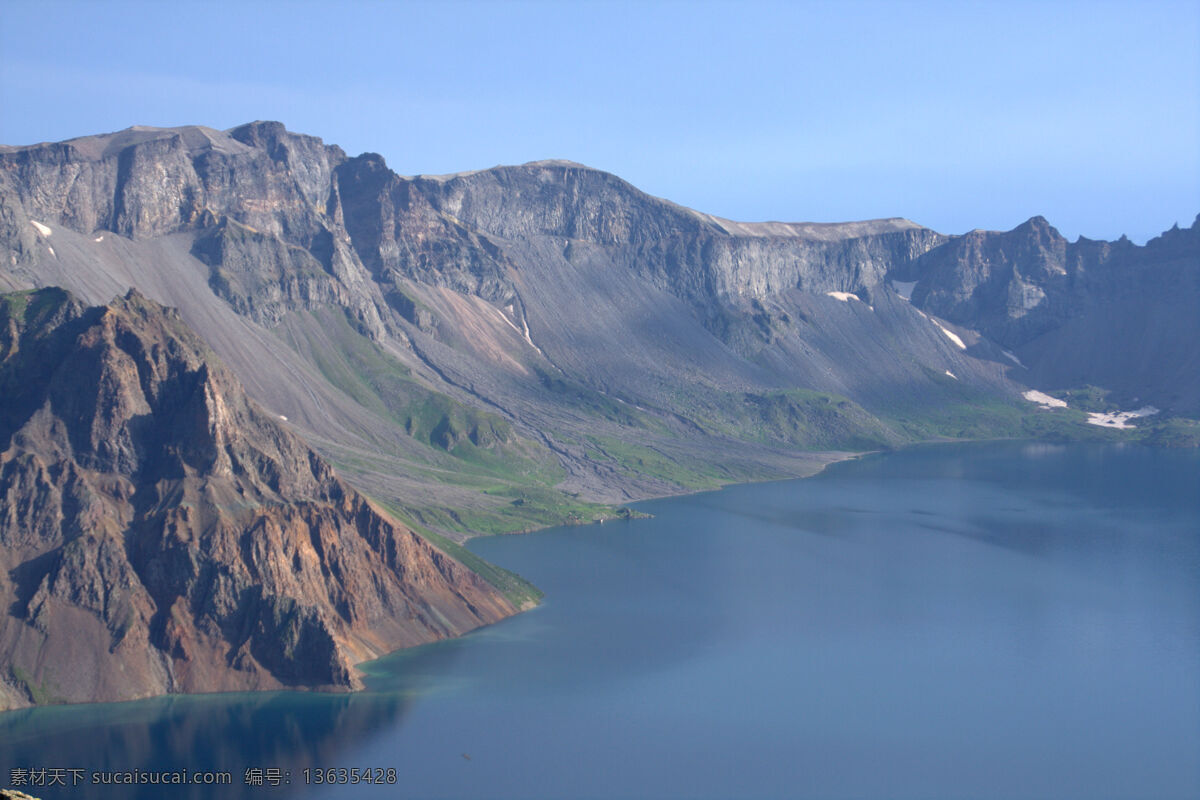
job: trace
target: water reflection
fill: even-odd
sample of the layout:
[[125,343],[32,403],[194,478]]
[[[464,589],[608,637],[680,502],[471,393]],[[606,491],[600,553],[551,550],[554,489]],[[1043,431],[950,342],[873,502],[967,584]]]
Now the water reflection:
[[[232,770],[234,790],[168,794],[183,797],[425,798],[763,797],[1016,798],[1195,798],[1200,779],[1200,454],[1074,446],[1028,456],[1017,443],[924,448],[838,465],[814,480],[740,487],[708,495],[651,502],[652,519],[474,542],[475,552],[531,578],[548,593],[544,606],[466,638],[393,655],[368,666],[371,691],[353,696],[288,694],[180,698],[83,709],[46,709],[0,716],[0,770],[20,763]],[[249,789],[240,782],[246,766],[286,768],[295,783],[304,767],[396,765],[396,786]],[[160,797],[163,792],[113,792],[86,797]],[[32,792],[47,798],[85,795],[47,791]]]
[[[66,786],[26,786],[21,788],[46,800],[59,797],[132,798],[162,798],[164,787],[143,785],[69,787],[75,779],[91,783],[94,771],[228,771],[233,779],[218,792],[222,798],[294,797],[305,793],[304,769],[350,766],[341,762],[383,732],[396,726],[429,687],[428,677],[450,670],[459,643],[406,652],[404,660],[367,665],[369,690],[357,694],[336,694],[287,692],[176,696],[124,703],[45,707],[0,713],[0,787],[13,784],[12,769],[64,769]],[[246,784],[247,769],[277,770],[282,779],[279,786]],[[197,798],[215,797],[213,786],[171,786],[170,797]]]

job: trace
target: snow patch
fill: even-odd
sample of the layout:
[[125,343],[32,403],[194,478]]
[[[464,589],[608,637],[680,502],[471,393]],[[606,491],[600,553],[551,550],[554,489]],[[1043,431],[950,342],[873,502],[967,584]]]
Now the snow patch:
[[503,312],[498,312],[502,320],[510,327],[519,334],[522,333],[521,329],[516,326]]
[[1129,420],[1150,416],[1158,413],[1159,409],[1152,406],[1146,406],[1140,409],[1133,411],[1106,413],[1099,413],[1093,412],[1088,414],[1088,424],[1117,429],[1131,429],[1136,426],[1129,424]]
[[1023,364],[1016,355],[1009,351],[1003,350],[1002,352],[1004,356],[1010,360],[1018,366],[1024,368]]
[[953,379],[958,380],[957,376],[949,370],[945,370],[945,374]]
[[[544,356],[544,354],[538,346],[532,340],[526,318],[523,314],[521,318],[522,327],[518,328],[508,317],[493,306],[492,307],[507,324],[515,331],[522,335],[525,340],[535,351]],[[511,312],[513,308],[511,304],[505,307]]]
[[50,255],[56,258],[57,258],[56,254],[52,246],[48,246],[48,251]]
[[285,422],[289,421],[288,420],[288,417],[284,415],[279,415],[279,419]]
[[1066,408],[1068,404],[1061,399],[1055,398],[1037,390],[1030,390],[1023,393],[1024,399],[1042,406],[1045,408]]
[[960,349],[965,350],[967,346],[960,337],[948,329],[938,323],[935,323],[944,334]]
[[[1113,412],[1109,413],[1093,412],[1088,413],[1087,423],[1102,427],[1125,430],[1134,428],[1130,421],[1136,419],[1150,416],[1159,413],[1159,409],[1152,406],[1146,406],[1134,411]],[[1027,400],[1038,404],[1046,408],[1067,408],[1066,402],[1035,390],[1023,392],[1023,397]]]
[[105,236],[101,235],[100,236],[93,238],[93,243],[94,242],[98,243],[103,241],[104,237]]
[[30,220],[31,225],[35,227],[43,236],[49,237],[52,233],[52,229],[48,226],[38,221]]
[[[863,302],[858,296],[852,293],[835,291],[826,292],[826,295],[847,303],[852,300]],[[871,305],[867,305],[867,308],[873,311],[874,307]]]
[[522,315],[522,326],[524,338],[529,344],[540,352],[540,350],[533,342],[531,338],[529,329],[526,318]]

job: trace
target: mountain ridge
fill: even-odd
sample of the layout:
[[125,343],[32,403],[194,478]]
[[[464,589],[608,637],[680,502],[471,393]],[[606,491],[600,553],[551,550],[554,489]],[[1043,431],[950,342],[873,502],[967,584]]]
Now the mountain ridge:
[[[513,402],[478,383],[499,352],[515,373],[531,374],[527,360],[556,375],[564,368],[594,390],[611,391],[617,364],[595,369],[619,341],[611,341],[586,362],[542,348],[540,338],[578,322],[557,313],[573,300],[554,281],[621,285],[626,296],[673,295],[703,330],[679,335],[717,338],[711,357],[728,361],[718,350],[731,347],[734,359],[751,360],[759,388],[787,387],[801,378],[813,388],[845,394],[862,403],[852,383],[819,377],[842,367],[794,366],[811,360],[802,342],[779,354],[780,333],[801,333],[793,320],[830,311],[794,307],[793,294],[867,296],[889,291],[891,279],[932,280],[936,270],[913,276],[914,263],[965,239],[894,221],[820,226],[820,239],[789,235],[818,228],[787,222],[789,236],[733,236],[712,217],[642,193],[615,176],[560,161],[473,171],[435,180],[398,176],[374,153],[350,158],[335,146],[288,131],[278,123],[257,122],[232,128],[222,136],[246,150],[236,159],[218,158],[235,180],[217,179],[208,160],[195,165],[191,205],[183,188],[170,193],[174,235],[196,235],[191,254],[208,264],[210,287],[239,313],[270,329],[294,311],[345,308],[354,325],[386,348],[398,342],[406,362],[462,401],[504,410]],[[57,202],[21,200],[19,185],[14,199],[0,202],[0,214],[72,224],[89,235],[101,231],[79,220],[102,218],[100,213],[51,216],[70,191],[59,186]],[[13,287],[46,280],[23,263],[36,248],[34,228],[17,224],[8,274],[24,272]],[[937,373],[977,373],[946,352],[921,357]],[[608,309],[609,327],[624,327],[620,342],[641,336],[627,309]],[[488,330],[483,354],[473,342],[455,341],[454,329]],[[940,309],[923,309],[967,330],[978,321]],[[984,366],[979,378],[994,391],[1005,383]],[[792,364],[784,375],[762,373],[763,362]],[[191,314],[189,298],[163,295],[161,299]],[[1035,389],[1054,389],[1055,371],[1048,369]],[[722,368],[713,377],[735,385],[746,382]],[[96,201],[116,227],[115,202]],[[42,184],[38,197],[53,197],[54,181]],[[1017,357],[1037,373],[1036,359],[1018,351]],[[97,272],[91,254],[76,272]],[[868,235],[829,240],[830,231]],[[1196,391],[1179,393],[1186,412]],[[706,372],[715,366],[708,357],[694,367]],[[1019,399],[1019,381],[1002,392]],[[161,138],[182,137],[174,129],[154,133]],[[545,295],[541,309],[528,308],[536,295]],[[989,357],[1007,365],[997,346]],[[472,295],[486,303],[467,310]],[[918,302],[931,293],[918,285]],[[642,394],[636,385],[625,396]]]
[[[94,308],[119,302],[178,308],[181,341],[201,342],[229,367],[225,379],[185,369],[197,386],[242,386],[265,418],[314,449],[323,468],[274,498],[280,531],[311,524],[363,538],[327,506],[360,520],[374,515],[488,571],[455,543],[472,536],[610,518],[614,504],[745,481],[803,476],[849,454],[931,440],[1010,437],[1195,442],[1200,405],[1200,364],[1188,345],[1200,337],[1200,221],[1146,243],[1067,241],[1041,216],[1008,231],[944,235],[901,218],[845,223],[737,223],[650,196],[617,176],[558,159],[440,176],[397,176],[377,153],[350,157],[339,147],[261,120],[232,128],[139,129],[0,151],[0,289],[25,291],[60,285]],[[96,428],[64,450],[46,426],[28,434],[53,463],[75,464],[55,477],[76,474],[104,504],[122,510],[143,439],[169,411],[149,412],[146,390],[96,374],[74,394],[93,403],[56,419],[63,430],[104,417],[146,419],[133,427]],[[306,685],[350,685],[356,645],[321,601],[300,629],[316,637]],[[199,492],[203,486],[260,490],[226,476],[195,484],[170,457],[143,468],[183,487],[168,497],[212,510],[237,505]],[[33,453],[12,451],[13,508],[39,497]],[[1161,410],[1129,432],[1089,426],[1087,413],[1148,406]],[[29,566],[6,625],[26,625],[40,572]],[[78,569],[63,587],[116,585],[138,565],[115,558],[97,584]],[[285,659],[246,659],[246,673],[279,683]],[[28,701],[40,685],[30,661],[11,690]],[[1047,409],[1027,398],[1033,390],[1068,399],[1070,408]],[[251,441],[274,440],[260,419],[245,413]],[[209,442],[202,426],[177,430],[183,441]],[[224,675],[211,660],[200,673],[218,685]],[[21,415],[19,396],[4,397],[5,414]],[[259,603],[268,618],[300,619]],[[464,571],[455,581],[490,593]],[[361,505],[333,498],[362,491]],[[154,503],[115,515],[132,519]],[[177,641],[197,640],[186,624]]]

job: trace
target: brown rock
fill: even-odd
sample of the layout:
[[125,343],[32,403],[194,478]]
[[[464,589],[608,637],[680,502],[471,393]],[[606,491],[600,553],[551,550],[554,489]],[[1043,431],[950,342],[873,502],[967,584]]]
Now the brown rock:
[[453,636],[514,613],[516,609],[488,583],[379,510],[336,476],[320,456],[249,401],[234,378],[172,312],[133,292],[103,308],[86,308],[59,289],[6,296],[0,312],[0,545],[0,710],[38,703],[120,700],[166,693],[301,687],[345,690],[361,685],[353,664],[395,649]]

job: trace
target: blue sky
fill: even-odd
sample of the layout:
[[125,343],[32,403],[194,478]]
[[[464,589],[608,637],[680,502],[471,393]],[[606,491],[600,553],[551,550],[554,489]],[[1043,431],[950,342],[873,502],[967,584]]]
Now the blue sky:
[[73,2],[0,0],[0,143],[24,144],[121,129],[133,124],[231,126],[255,119],[280,119],[292,130],[318,135],[350,152],[379,151],[402,174],[449,172],[545,158],[567,158],[616,173],[649,193],[731,219],[832,221],[901,215],[949,234],[976,228],[1008,229],[1040,213],[1071,237],[1147,239],[1176,222],[1187,226],[1200,210],[1200,2],[796,2],[792,3],[648,2],[340,2]]

